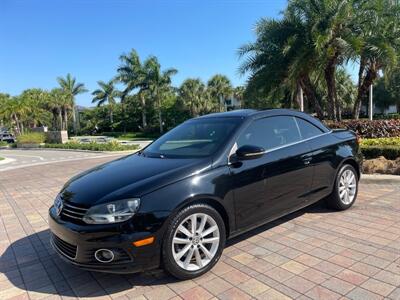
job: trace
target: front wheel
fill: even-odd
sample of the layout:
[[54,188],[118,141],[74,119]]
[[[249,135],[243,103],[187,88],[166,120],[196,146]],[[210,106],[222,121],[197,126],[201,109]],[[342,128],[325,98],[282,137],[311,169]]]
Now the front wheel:
[[165,269],[174,276],[180,279],[190,279],[202,275],[212,268],[220,258],[225,244],[226,236],[224,222],[218,212],[213,208],[205,204],[194,204],[183,209],[174,216],[164,239],[162,255]]
[[349,208],[352,206],[356,199],[358,191],[358,177],[357,173],[354,168],[350,165],[346,164],[347,165],[342,166],[337,175],[332,193],[327,199],[327,202],[330,207],[339,210],[344,210]]

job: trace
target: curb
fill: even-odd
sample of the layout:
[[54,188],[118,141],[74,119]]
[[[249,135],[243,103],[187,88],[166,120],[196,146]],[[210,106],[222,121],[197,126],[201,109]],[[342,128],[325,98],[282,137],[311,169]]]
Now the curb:
[[361,183],[366,184],[392,184],[399,185],[400,187],[400,176],[396,175],[378,174],[362,174],[361,177]]

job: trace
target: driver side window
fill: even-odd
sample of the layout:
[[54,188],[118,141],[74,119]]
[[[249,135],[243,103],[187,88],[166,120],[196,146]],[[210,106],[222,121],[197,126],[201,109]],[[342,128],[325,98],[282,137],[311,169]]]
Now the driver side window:
[[289,116],[275,116],[273,117],[269,117],[253,121],[240,136],[237,141],[237,146],[240,147],[246,145],[258,146],[268,150],[296,142],[301,140],[299,130],[293,117]]

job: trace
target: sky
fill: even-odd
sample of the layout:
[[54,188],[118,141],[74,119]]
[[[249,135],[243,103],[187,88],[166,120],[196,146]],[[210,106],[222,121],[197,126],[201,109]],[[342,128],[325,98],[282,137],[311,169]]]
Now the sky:
[[[56,78],[70,73],[86,86],[89,91],[96,89],[98,80],[108,81],[113,77],[120,62],[118,57],[123,53],[127,53],[133,48],[137,50],[142,59],[152,54],[158,57],[163,69],[172,67],[177,69],[178,73],[173,79],[173,84],[177,86],[188,77],[200,78],[205,82],[216,73],[227,75],[235,86],[245,83],[246,78],[238,74],[237,70],[240,63],[237,54],[238,47],[255,39],[254,24],[262,17],[277,18],[286,6],[286,0],[202,0],[195,1],[161,0],[157,1],[100,0],[0,0],[0,92],[16,95],[28,88],[40,88],[49,89],[57,87]],[[77,97],[77,104],[87,106],[91,106],[91,96],[89,92]]]

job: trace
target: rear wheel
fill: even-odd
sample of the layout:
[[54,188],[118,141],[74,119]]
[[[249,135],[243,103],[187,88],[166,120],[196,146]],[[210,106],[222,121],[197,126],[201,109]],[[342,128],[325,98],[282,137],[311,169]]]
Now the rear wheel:
[[204,204],[196,204],[187,207],[180,211],[173,219],[165,237],[163,245],[163,261],[166,270],[174,276],[180,279],[190,279],[202,275],[213,267],[219,259],[222,253],[226,237],[224,222],[218,212],[213,208]]
[[356,170],[351,165],[345,164],[340,170],[337,175],[332,193],[327,199],[327,202],[330,207],[339,210],[343,210],[347,209],[352,206],[356,199],[358,191],[358,176]]

